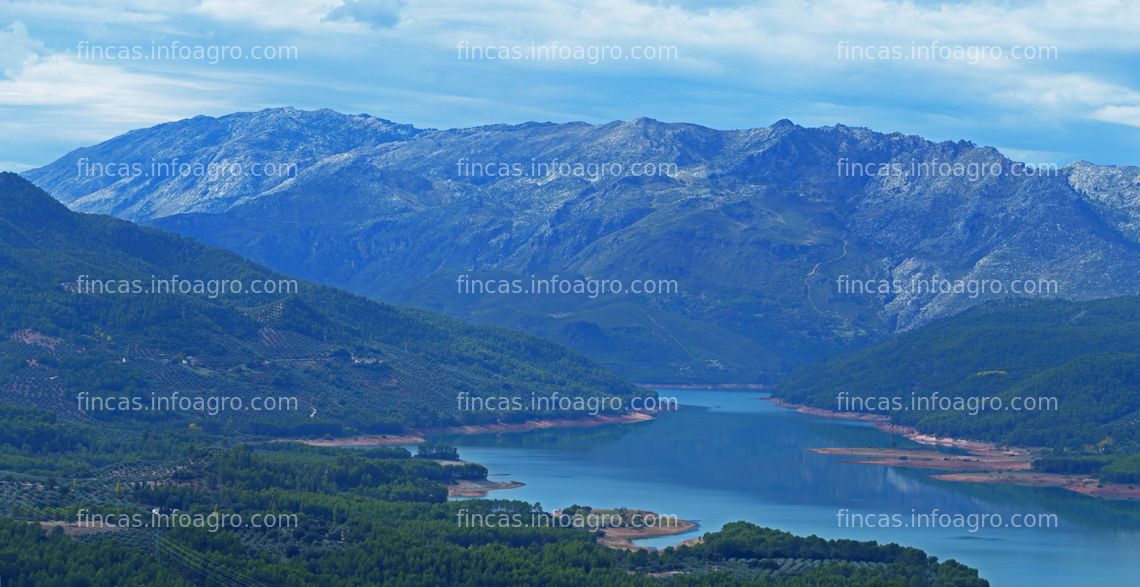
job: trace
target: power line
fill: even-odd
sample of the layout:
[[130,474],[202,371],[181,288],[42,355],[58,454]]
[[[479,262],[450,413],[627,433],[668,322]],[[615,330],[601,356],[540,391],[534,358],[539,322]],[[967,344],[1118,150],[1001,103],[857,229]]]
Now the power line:
[[260,583],[240,573],[231,570],[195,551],[164,537],[159,536],[158,541],[158,546],[165,549],[170,554],[191,567],[201,567],[201,571],[214,578],[218,578],[223,583],[229,585],[236,585],[242,587],[262,587]]

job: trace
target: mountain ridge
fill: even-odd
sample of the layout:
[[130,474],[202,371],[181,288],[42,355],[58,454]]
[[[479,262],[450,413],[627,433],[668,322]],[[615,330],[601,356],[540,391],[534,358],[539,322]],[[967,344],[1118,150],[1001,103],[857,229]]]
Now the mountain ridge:
[[[605,123],[532,123],[418,131],[393,140],[363,139],[347,132],[354,148],[310,161],[257,194],[197,200],[191,194],[221,187],[208,179],[192,190],[167,181],[157,188],[141,177],[95,194],[74,177],[75,152],[25,176],[69,194],[63,200],[145,222],[235,251],[284,272],[384,300],[522,330],[563,342],[632,379],[676,382],[773,382],[813,359],[912,329],[990,299],[1010,297],[1010,291],[978,295],[933,291],[856,294],[839,290],[841,278],[914,283],[924,280],[1055,284],[1049,295],[1085,300],[1140,292],[1140,168],[1072,165],[1042,173],[968,141],[931,142],[921,137],[840,125],[806,128],[784,120],[769,127],[728,131],[643,118]],[[465,274],[521,279],[559,275],[578,278],[675,280],[680,290],[671,296],[608,296],[590,299],[466,295],[456,290],[456,278]],[[115,147],[101,155],[111,161],[132,153]],[[655,173],[631,173],[634,164],[652,165]]]

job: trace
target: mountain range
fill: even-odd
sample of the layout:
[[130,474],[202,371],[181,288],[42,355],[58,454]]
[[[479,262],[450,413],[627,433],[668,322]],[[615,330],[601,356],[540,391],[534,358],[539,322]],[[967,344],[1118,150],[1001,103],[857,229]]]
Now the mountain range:
[[[721,130],[642,119],[605,124],[533,123],[444,130],[419,129],[369,116],[284,108],[212,118],[201,116],[135,131],[72,153],[23,175],[76,211],[109,214],[169,230],[231,250],[280,272],[374,298],[529,332],[560,342],[629,378],[642,381],[773,383],[813,361],[945,318],[985,301],[1021,296],[1091,299],[1140,293],[1140,168],[1074,163],[1062,168],[1033,168],[1009,159],[994,148],[842,126],[804,128],[784,119],[765,129]],[[538,293],[532,284],[548,279],[658,283],[667,293]],[[470,281],[523,285],[500,293],[474,293]]]

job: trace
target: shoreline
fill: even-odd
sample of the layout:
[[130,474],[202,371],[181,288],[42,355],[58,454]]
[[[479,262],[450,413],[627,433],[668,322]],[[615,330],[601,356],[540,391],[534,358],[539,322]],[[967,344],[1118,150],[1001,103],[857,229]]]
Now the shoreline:
[[911,426],[895,424],[891,423],[887,415],[852,412],[843,412],[797,404],[771,396],[758,399],[768,401],[777,407],[793,410],[803,414],[829,418],[870,422],[878,430],[905,438],[915,443],[930,446],[961,449],[973,455],[986,457],[1019,455],[1024,456],[1032,456],[1033,450],[1022,447],[1006,447],[993,442],[981,441],[924,433]]
[[1081,494],[1097,499],[1120,500],[1125,501],[1140,500],[1140,486],[1109,483],[1103,483],[1094,477],[1029,471],[1004,473],[1000,472],[956,473],[933,475],[935,479],[954,482],[986,483],[1016,485],[1031,487],[1053,487]]
[[332,447],[350,447],[391,446],[426,443],[427,435],[459,434],[466,435],[498,433],[513,433],[540,430],[568,428],[587,428],[615,424],[633,424],[654,420],[653,415],[647,412],[631,412],[621,415],[600,415],[587,418],[555,418],[530,420],[523,422],[477,424],[447,427],[417,429],[399,434],[364,435],[349,437],[325,439],[277,439],[281,442],[297,442],[311,446]]
[[807,450],[818,454],[854,457],[846,462],[916,469],[927,469],[950,472],[932,474],[930,478],[951,482],[1000,484],[1062,489],[1097,499],[1140,500],[1140,486],[1105,483],[1087,475],[1070,475],[1032,471],[1032,465],[1036,452],[1028,447],[1004,446],[991,442],[941,436],[920,432],[914,427],[890,423],[888,415],[842,412],[792,403],[774,397],[758,398],[770,402],[777,407],[793,410],[799,413],[827,418],[870,422],[878,430],[895,435],[925,446],[959,449],[965,451],[965,456],[920,449],[859,448],[815,448]]
[[[655,547],[636,545],[633,541],[643,539],[684,534],[697,530],[700,526],[697,522],[664,516],[652,511],[626,508],[603,508],[597,509],[589,508],[585,517],[598,516],[605,517],[617,515],[621,517],[622,525],[601,527],[596,529],[602,533],[596,539],[597,543],[612,549],[635,551],[656,551]],[[659,520],[665,524],[634,527],[624,525],[627,514],[645,520]],[[561,515],[564,510],[556,509],[551,514]]]
[[525,483],[517,481],[495,481],[488,479],[480,480],[463,480],[446,485],[448,492],[448,498],[458,497],[469,498],[483,498],[487,497],[490,491],[497,491],[513,489],[525,486]]
[[705,384],[695,383],[635,383],[636,386],[645,388],[658,389],[710,390],[762,390],[773,389],[775,385],[765,384],[737,383]]
[[[658,526],[647,528],[607,528],[602,530],[603,535],[596,541],[606,547],[620,550],[641,551],[656,551],[658,548],[634,544],[634,540],[685,534],[699,529],[699,524],[689,520],[677,520],[677,526]],[[690,540],[699,540],[698,537]]]
[[844,461],[862,464],[880,465],[905,468],[978,473],[1010,473],[1030,470],[1032,459],[1023,455],[956,455],[932,450],[887,448],[808,448],[809,452],[832,456],[857,457]]
[[650,412],[630,412],[620,415],[605,415],[601,414],[585,418],[558,418],[538,419],[521,422],[477,424],[436,428],[419,429],[415,432],[419,435],[507,433],[566,428],[588,428],[614,424],[634,424],[653,420],[654,416]]
[[326,439],[279,439],[278,442],[296,442],[310,446],[327,447],[343,447],[350,448],[396,446],[411,444],[421,444],[426,443],[426,439],[416,434],[394,434],[392,435],[367,435],[350,437]]
[[[310,446],[344,448],[355,448],[401,446],[412,444],[423,444],[427,442],[426,436],[436,434],[467,434],[512,433],[561,428],[584,428],[615,424],[632,424],[654,420],[653,415],[645,412],[631,412],[621,415],[600,415],[587,418],[568,418],[540,419],[514,423],[498,423],[419,429],[400,434],[384,435],[365,435],[341,438],[323,439],[278,439],[279,442],[297,442]],[[447,484],[448,497],[485,498],[490,491],[501,491],[522,487],[526,484],[518,481],[496,481],[484,479],[475,481],[465,480]],[[443,464],[461,464],[467,461],[453,461],[443,462],[434,460]]]

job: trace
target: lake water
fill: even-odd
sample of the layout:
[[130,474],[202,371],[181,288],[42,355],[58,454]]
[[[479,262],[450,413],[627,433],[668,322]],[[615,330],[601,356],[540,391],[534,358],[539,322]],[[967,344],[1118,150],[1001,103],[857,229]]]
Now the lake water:
[[[1140,504],[1101,501],[1060,490],[942,482],[930,478],[928,472],[842,462],[845,458],[819,455],[804,449],[815,447],[912,446],[907,440],[880,432],[867,424],[808,416],[772,406],[756,392],[661,389],[661,394],[680,398],[681,409],[641,424],[497,435],[448,437],[444,440],[459,447],[461,458],[487,465],[493,480],[520,480],[526,487],[493,492],[492,497],[539,502],[548,510],[576,504],[646,509],[698,522],[702,527],[695,533],[640,541],[647,546],[664,547],[720,528],[729,521],[744,520],[802,535],[892,542],[920,548],[941,559],[952,558],[976,568],[997,587],[1018,586],[1140,585]],[[929,514],[936,510],[945,515],[1011,521],[1014,515],[1052,527],[1024,528],[855,528],[856,515],[896,515],[906,525],[914,512]],[[839,515],[845,507],[852,516]]]

